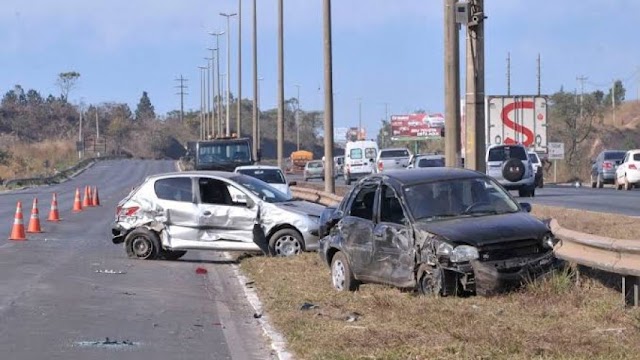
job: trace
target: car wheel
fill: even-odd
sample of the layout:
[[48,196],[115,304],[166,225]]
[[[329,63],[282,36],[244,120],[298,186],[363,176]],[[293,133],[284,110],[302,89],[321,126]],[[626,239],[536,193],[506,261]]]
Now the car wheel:
[[527,188],[522,188],[518,190],[518,193],[519,197],[529,197],[530,195],[530,190]]
[[335,289],[339,291],[353,291],[357,290],[358,284],[354,277],[354,276],[346,259],[345,255],[341,252],[337,252],[334,256],[331,263],[331,272],[332,284]]
[[539,188],[543,188],[544,186],[544,177],[540,177],[538,186]]
[[632,189],[634,185],[629,182],[627,177],[625,173],[624,182],[624,189],[628,191]]
[[145,228],[138,228],[128,234],[125,240],[125,247],[128,257],[144,260],[152,260],[158,258],[160,251],[160,240],[157,233]]
[[441,269],[432,267],[428,270],[425,270],[420,277],[418,285],[418,290],[422,295],[433,296],[439,296],[443,294],[443,278]]
[[303,250],[303,241],[301,235],[296,231],[292,229],[282,229],[272,235],[269,242],[269,249],[272,255],[286,257],[300,254]]
[[603,184],[603,180],[601,176],[602,175],[598,175],[597,180],[597,185],[596,183],[597,188],[603,188],[604,182]]
[[623,184],[621,184],[618,180],[618,179],[616,175],[614,182],[616,190],[622,190]]
[[166,260],[176,260],[180,258],[185,255],[188,251],[176,250],[163,250],[162,254],[162,258]]

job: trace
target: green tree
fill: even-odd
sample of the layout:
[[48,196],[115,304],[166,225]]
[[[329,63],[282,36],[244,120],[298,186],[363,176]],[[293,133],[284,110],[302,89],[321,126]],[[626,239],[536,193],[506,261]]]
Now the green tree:
[[70,92],[76,85],[77,81],[80,76],[80,73],[73,71],[63,72],[59,74],[57,79],[56,84],[60,89],[61,93],[61,100],[68,101],[68,96]]
[[143,91],[142,95],[135,111],[135,119],[139,121],[152,120],[156,118],[154,107],[151,102],[146,91]]
[[[610,88],[604,100],[604,104],[608,106],[612,106],[612,98],[614,98],[616,107],[620,105],[624,101],[626,93],[626,90],[621,80],[616,80],[612,88]],[[615,97],[612,96],[615,95]]]

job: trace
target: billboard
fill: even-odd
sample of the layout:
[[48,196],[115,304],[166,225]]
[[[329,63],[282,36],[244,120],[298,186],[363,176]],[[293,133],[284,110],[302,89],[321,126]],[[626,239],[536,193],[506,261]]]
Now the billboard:
[[435,114],[431,117],[427,114],[409,114],[405,115],[391,115],[391,139],[396,141],[411,140],[423,140],[431,138],[441,137],[441,131],[444,126],[444,117],[440,114]]
[[343,144],[347,142],[349,130],[349,128],[345,127],[334,127],[334,132],[333,130],[334,136],[334,142],[339,144]]
[[487,118],[486,141],[488,145],[499,144],[511,144],[520,143],[529,148],[533,148],[536,152],[542,152],[546,153],[548,148],[547,137],[547,96],[488,96],[486,100],[487,108]]

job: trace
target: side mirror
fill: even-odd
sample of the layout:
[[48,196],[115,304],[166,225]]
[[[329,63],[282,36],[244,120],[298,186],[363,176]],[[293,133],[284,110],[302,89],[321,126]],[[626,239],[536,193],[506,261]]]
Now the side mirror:
[[290,183],[289,181],[289,186],[296,186],[297,184],[297,182],[295,181],[291,181]]
[[247,208],[253,208],[255,205],[255,203],[251,198],[247,197],[246,200],[246,204]]
[[521,208],[525,211],[525,212],[530,213],[532,209],[532,207],[530,203],[520,203]]

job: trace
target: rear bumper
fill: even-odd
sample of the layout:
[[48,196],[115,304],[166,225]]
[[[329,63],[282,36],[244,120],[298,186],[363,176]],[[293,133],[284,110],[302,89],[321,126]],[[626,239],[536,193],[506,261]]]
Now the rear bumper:
[[627,178],[630,183],[634,183],[635,184],[640,183],[640,171],[638,170],[627,170],[626,173]]
[[117,223],[113,223],[111,228],[112,232],[112,241],[114,244],[118,244],[124,242],[124,240],[128,232],[128,230],[121,226],[121,225]]
[[616,174],[615,170],[606,170],[601,173],[601,178],[606,182],[614,182],[616,175]]
[[500,183],[505,189],[510,190],[517,190],[525,188],[530,188],[535,186],[535,176],[529,176],[531,177],[523,178],[522,180],[515,182],[510,182],[505,180],[501,180],[499,181]]

